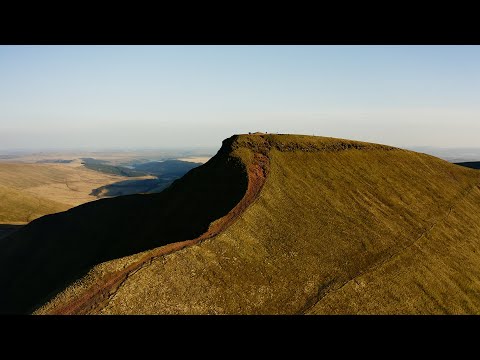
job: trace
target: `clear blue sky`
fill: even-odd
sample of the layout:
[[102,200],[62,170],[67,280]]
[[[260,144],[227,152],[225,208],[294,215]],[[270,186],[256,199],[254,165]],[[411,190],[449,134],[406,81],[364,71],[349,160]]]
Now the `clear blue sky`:
[[0,46],[0,149],[11,149],[145,147],[220,146],[221,140],[235,133],[258,131],[311,134],[346,138],[404,146],[480,147],[480,46]]

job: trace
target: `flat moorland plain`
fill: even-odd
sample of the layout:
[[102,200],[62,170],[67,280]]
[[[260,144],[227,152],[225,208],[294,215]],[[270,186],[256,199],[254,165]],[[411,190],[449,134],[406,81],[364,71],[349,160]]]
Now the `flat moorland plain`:
[[204,163],[210,159],[211,155],[203,155],[207,152],[211,152],[211,150],[207,151],[184,150],[180,149],[175,149],[171,150],[135,150],[89,151],[58,151],[32,152],[19,152],[1,155],[0,153],[0,163],[47,163],[73,161],[84,158],[91,158],[96,159],[113,166],[120,166],[132,163],[137,163],[167,159],[176,159],[180,160]]

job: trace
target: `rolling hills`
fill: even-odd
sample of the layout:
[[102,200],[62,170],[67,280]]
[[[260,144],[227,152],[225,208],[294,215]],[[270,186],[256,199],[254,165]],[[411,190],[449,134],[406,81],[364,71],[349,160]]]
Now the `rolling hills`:
[[100,197],[107,197],[127,195],[142,193],[154,193],[163,191],[166,188],[175,180],[179,178],[192,169],[202,164],[189,161],[174,160],[156,161],[151,161],[133,164],[129,167],[108,165],[106,161],[98,160],[90,158],[82,158],[83,162],[87,168],[109,174],[113,174],[130,177],[143,177],[140,179],[127,180],[103,186],[93,190],[91,194]]
[[78,161],[69,163],[53,163],[39,164],[17,163],[0,163],[0,224],[24,224],[44,215],[59,212],[89,201],[95,200],[98,198],[91,194],[93,189],[124,180],[124,177],[103,174],[84,168]]
[[432,156],[383,145],[341,139],[295,135],[235,135],[224,141],[218,153],[204,165],[192,170],[160,194],[132,195],[88,203],[59,214],[43,217],[3,239],[0,255],[0,311],[9,313],[66,314],[295,314],[445,314],[480,313],[480,183],[478,171],[454,165]]
[[163,161],[157,161],[138,164],[133,166],[135,170],[144,172],[150,175],[153,175],[164,178],[164,179],[177,178],[183,175],[192,169],[201,165],[200,163],[190,162],[191,161],[171,160],[167,160]]
[[80,159],[63,160],[55,159],[37,160],[36,163],[0,163],[0,224],[25,224],[41,216],[67,210],[72,207],[104,197],[108,197],[140,193],[160,192],[171,184],[175,180],[200,164],[186,161],[170,160],[163,162],[149,162],[138,166],[148,168],[148,172],[135,170],[117,165],[109,165],[106,160],[99,160],[92,158],[82,158]]
[[129,177],[139,177],[148,175],[148,174],[130,169],[122,166],[118,166],[110,165],[105,161],[95,159],[91,158],[82,158],[82,163],[86,168],[107,174],[122,176]]
[[44,215],[64,211],[71,207],[70,206],[51,200],[46,199],[36,195],[27,193],[17,189],[0,185],[0,224],[24,224],[29,222]]

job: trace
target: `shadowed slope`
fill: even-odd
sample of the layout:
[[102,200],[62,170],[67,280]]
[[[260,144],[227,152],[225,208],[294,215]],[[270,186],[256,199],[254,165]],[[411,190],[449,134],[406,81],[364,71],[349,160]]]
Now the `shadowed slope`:
[[[231,146],[243,161],[256,154],[265,157],[269,164],[269,174],[258,198],[248,206],[232,224],[217,236],[174,252],[161,250],[165,247],[98,265],[81,281],[68,288],[37,312],[42,313],[168,314],[227,313],[263,314],[319,312],[324,313],[478,313],[480,308],[480,299],[475,295],[480,289],[480,225],[480,196],[478,172],[457,166],[431,156],[386,146],[330,138],[278,135],[241,135]],[[90,292],[93,284],[106,283],[114,272],[131,267],[130,271],[99,301],[71,307],[79,297]]]
[[217,155],[204,165],[192,170],[182,178],[176,181],[162,193],[147,195],[134,195],[102,200],[82,205],[63,213],[46,216],[37,220],[3,240],[0,255],[0,312],[25,312],[30,311],[50,297],[59,289],[80,276],[95,264],[174,242],[193,239],[207,231],[211,222],[223,216],[237,204],[245,193],[247,186],[246,169],[243,162],[231,154],[230,148],[233,138],[225,140],[222,148]]
[[[101,281],[95,281],[95,277],[90,276],[90,281],[85,281],[85,277],[76,282],[72,287],[75,288],[80,285],[85,290],[72,300],[66,301],[54,310],[52,314],[86,314],[101,308],[109,302],[110,298],[129,277],[158,258],[216,236],[233,224],[242,214],[258,197],[264,185],[269,169],[268,159],[265,155],[248,151],[242,155],[242,151],[233,151],[231,153],[244,158],[248,176],[248,184],[246,192],[238,204],[224,216],[211,223],[208,230],[195,239],[177,242],[125,258],[101,264],[93,269],[94,274],[99,268],[104,270]],[[115,266],[104,269],[104,264],[114,263]],[[86,277],[88,278],[92,271]]]

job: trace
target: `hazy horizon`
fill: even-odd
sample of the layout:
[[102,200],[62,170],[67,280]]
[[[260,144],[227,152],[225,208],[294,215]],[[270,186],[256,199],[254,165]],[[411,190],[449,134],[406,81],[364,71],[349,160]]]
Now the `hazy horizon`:
[[[126,147],[119,146],[103,147],[99,146],[93,147],[86,146],[68,147],[32,147],[4,148],[0,147],[0,155],[19,152],[63,152],[67,153],[72,152],[108,152],[113,151],[117,152],[142,151],[173,151],[177,150],[188,151],[215,151],[219,150],[221,143],[216,146],[192,146],[184,145],[164,147],[148,147],[134,146]],[[480,151],[480,146],[461,146],[457,147],[453,146],[450,147],[446,146],[410,145],[408,146],[400,146],[398,147],[416,151],[428,150],[441,151],[462,151],[467,150]],[[308,134],[296,134],[299,135],[310,135]],[[235,136],[240,134],[231,134]],[[315,135],[319,137],[324,135]]]
[[353,139],[402,147],[477,148],[480,125],[480,46],[0,46],[0,151],[32,150],[145,149],[200,148],[219,149],[222,140],[234,134],[258,131],[276,133],[296,133]]
[[[177,156],[214,156],[220,148],[220,144],[218,147],[190,147],[186,146],[182,147],[156,148],[85,148],[70,148],[66,149],[58,148],[50,148],[14,149],[0,150],[0,161],[23,155],[39,155],[43,154],[46,156],[56,155],[59,159],[66,155],[88,154],[92,156],[96,155],[100,157],[106,154],[113,153],[144,153],[146,157],[150,153],[157,156],[159,153],[170,154],[164,156],[171,157],[173,153]],[[422,146],[406,146],[405,149],[427,154],[432,155],[451,162],[457,162],[480,161],[480,147],[444,147]]]

